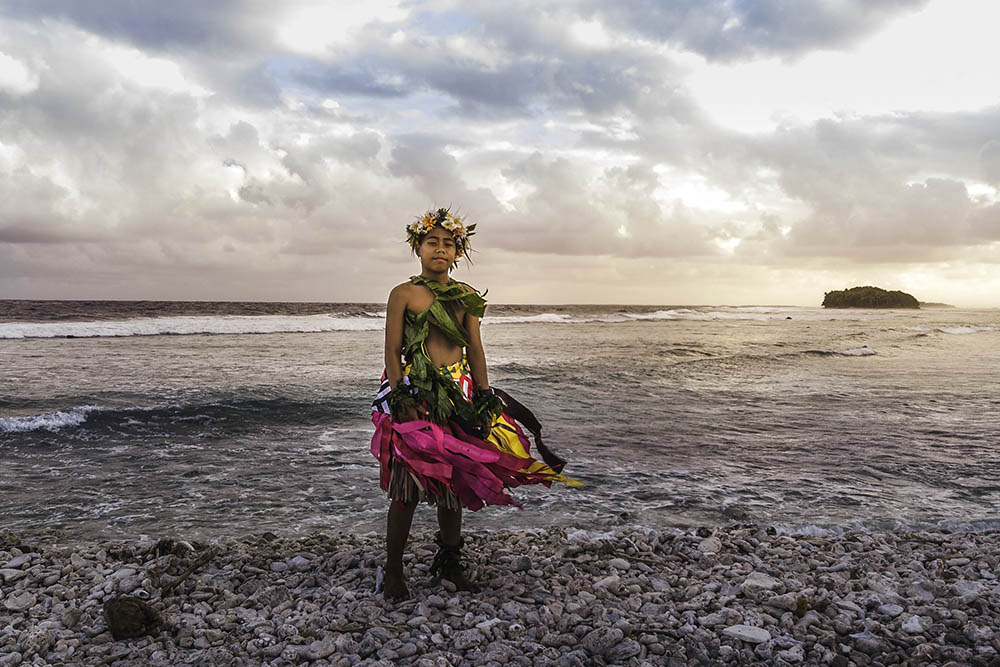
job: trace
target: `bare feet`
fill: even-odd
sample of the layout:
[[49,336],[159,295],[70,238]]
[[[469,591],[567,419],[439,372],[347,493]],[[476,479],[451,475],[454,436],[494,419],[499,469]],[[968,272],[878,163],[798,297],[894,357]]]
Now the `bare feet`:
[[475,582],[467,578],[464,571],[460,570],[447,575],[442,574],[442,578],[451,581],[455,586],[458,591],[464,591],[473,593],[477,593],[481,590],[479,585]]
[[405,583],[405,579],[401,571],[397,572],[391,572],[388,568],[385,572],[383,583],[383,592],[384,596],[387,600],[400,601],[408,599],[411,597]]

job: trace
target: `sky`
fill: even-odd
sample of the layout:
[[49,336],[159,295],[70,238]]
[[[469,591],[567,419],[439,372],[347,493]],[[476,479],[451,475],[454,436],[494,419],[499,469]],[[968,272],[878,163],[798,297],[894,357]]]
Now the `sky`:
[[826,291],[870,284],[964,307],[1000,307],[1000,39],[1000,4],[992,0],[654,0],[351,2],[233,0],[6,0],[0,4],[0,298],[333,301],[383,302],[390,288],[420,269],[405,243],[405,225],[430,208],[447,207],[477,225],[472,259],[453,274],[503,303],[756,304],[819,306]]

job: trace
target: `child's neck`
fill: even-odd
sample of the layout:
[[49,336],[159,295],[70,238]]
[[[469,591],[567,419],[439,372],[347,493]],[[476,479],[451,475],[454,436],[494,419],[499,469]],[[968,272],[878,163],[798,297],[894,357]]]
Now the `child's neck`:
[[420,274],[423,278],[443,284],[446,284],[450,282],[450,277],[447,271],[441,272],[435,272],[424,268]]

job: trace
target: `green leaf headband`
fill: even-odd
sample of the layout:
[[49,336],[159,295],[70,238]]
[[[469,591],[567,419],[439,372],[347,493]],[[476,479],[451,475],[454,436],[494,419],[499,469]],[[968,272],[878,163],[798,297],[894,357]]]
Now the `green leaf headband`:
[[407,226],[407,242],[415,252],[423,237],[436,226],[440,226],[451,233],[456,245],[456,259],[467,255],[468,251],[471,250],[470,237],[475,233],[476,223],[466,226],[458,216],[451,214],[449,210],[444,208],[440,208],[435,211],[429,211]]

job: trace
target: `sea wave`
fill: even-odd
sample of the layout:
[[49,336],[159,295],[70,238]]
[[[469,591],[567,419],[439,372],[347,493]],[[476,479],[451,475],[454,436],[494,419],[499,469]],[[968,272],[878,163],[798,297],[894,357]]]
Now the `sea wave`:
[[[317,333],[343,331],[376,331],[384,328],[385,311],[358,310],[308,315],[211,315],[148,317],[127,319],[80,321],[0,322],[0,339],[125,337],[135,336],[216,334],[227,335],[281,333]],[[677,307],[645,312],[628,312],[624,309],[592,312],[543,312],[531,314],[508,314],[484,317],[484,324],[490,326],[517,324],[569,325],[578,324],[611,324],[678,321],[707,322],[745,321],[758,322],[792,319],[818,320],[846,318],[843,313],[830,313],[816,308],[748,306],[706,306],[702,307]],[[951,326],[931,327],[911,326],[906,329],[923,332],[937,331],[947,334],[967,334],[1000,330],[991,326]]]
[[558,324],[579,322],[586,321],[588,318],[575,318],[569,314],[549,313],[540,313],[542,314],[519,316],[506,316],[486,317],[483,321],[484,324],[503,324],[526,323],[554,323]]
[[[357,312],[296,316],[292,315],[214,316],[176,316],[114,320],[44,322],[0,322],[0,339],[125,337],[136,336],[217,334],[224,335],[283,333],[317,333],[339,331],[371,331],[384,329],[385,312]],[[647,313],[615,313],[573,314],[546,312],[530,315],[487,316],[484,320],[485,325],[526,324],[572,324],[603,323],[612,324],[640,321],[690,320],[699,321],[732,320],[769,320],[773,316],[760,312],[755,308],[729,311],[682,309],[664,310]]]
[[736,309],[731,311],[712,310],[708,311],[702,311],[690,309],[676,309],[674,310],[663,310],[650,313],[628,313],[623,316],[635,320],[686,320],[703,321],[726,320],[747,320],[766,321],[774,318],[771,314],[757,310]]
[[88,405],[73,408],[65,411],[59,411],[48,413],[18,417],[0,418],[0,433],[22,433],[41,430],[56,431],[63,428],[78,426],[84,422],[93,411],[101,409],[96,406]]
[[144,406],[109,406],[83,405],[46,413],[0,418],[0,434],[24,434],[43,431],[80,432],[104,432],[109,429],[118,435],[127,430],[142,432],[144,438],[153,433],[173,433],[179,428],[200,428],[214,423],[228,430],[245,428],[252,429],[264,424],[301,425],[323,423],[348,415],[360,414],[368,404],[368,398],[360,398],[351,402],[340,400],[299,400],[283,397],[265,398],[232,397],[221,400],[200,400]]
[[381,330],[384,326],[384,320],[377,316],[351,316],[323,314],[304,316],[190,316],[133,319],[112,321],[42,322],[20,322],[0,323],[0,339],[47,338],[73,337],[77,338],[164,335],[299,333],[314,333],[334,331],[358,331]]
[[951,335],[966,335],[985,332],[991,332],[1000,331],[1000,327],[984,326],[948,326],[938,327],[916,326],[910,326],[905,329],[920,332],[928,332],[935,331]]
[[861,347],[838,350],[806,350],[803,354],[825,356],[846,356],[853,357],[872,356],[877,354],[876,350],[870,348],[866,345]]
[[486,317],[483,324],[539,323],[566,324],[607,323],[612,324],[641,321],[716,321],[721,320],[766,321],[777,318],[784,319],[794,309],[788,308],[769,309],[762,307],[741,307],[724,310],[700,310],[684,308],[663,310],[645,313],[619,312],[604,314],[585,314],[573,315],[562,313],[544,313],[527,316],[508,316]]

